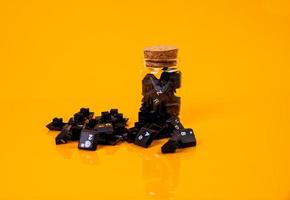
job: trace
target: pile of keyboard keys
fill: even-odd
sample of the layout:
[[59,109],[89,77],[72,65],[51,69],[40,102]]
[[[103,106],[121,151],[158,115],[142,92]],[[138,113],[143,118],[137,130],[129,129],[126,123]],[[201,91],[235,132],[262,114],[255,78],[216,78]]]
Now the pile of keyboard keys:
[[118,113],[118,109],[112,109],[109,111],[101,112],[101,116],[94,116],[94,113],[88,108],[82,108],[72,117],[65,123],[62,118],[55,118],[47,125],[47,129],[60,131],[55,140],[55,144],[63,144],[72,141],[78,141],[78,148],[86,150],[96,150],[98,145],[115,145],[122,141],[126,141],[142,147],[147,148],[151,145],[153,141],[159,139],[170,138],[161,148],[161,153],[174,153],[178,149],[196,146],[196,139],[192,128],[185,128],[180,121],[179,117],[180,105],[180,97],[175,95],[176,89],[180,88],[181,79],[181,75],[180,71],[169,72],[164,70],[159,79],[152,74],[147,74],[142,81],[142,96],[143,94],[142,104],[138,116],[138,122],[135,122],[134,127],[127,128],[128,118],[125,118],[122,113]]
[[176,70],[170,71],[166,68],[164,68],[159,79],[153,74],[147,74],[142,81],[142,96],[143,94],[142,104],[138,116],[138,120],[132,128],[128,129],[127,140],[129,142],[133,142],[137,145],[147,148],[155,139],[170,138],[161,148],[161,153],[174,153],[179,148],[193,147],[197,144],[193,130],[189,128],[184,128],[179,118],[180,106],[180,97],[175,95],[176,91],[181,85],[181,72]]
[[67,123],[64,123],[62,118],[53,118],[52,122],[45,126],[50,130],[55,130],[61,132],[56,136],[55,141],[56,144],[64,144],[70,141],[79,141],[78,148],[88,150],[96,150],[98,144],[105,145],[114,145],[123,140],[123,136],[127,131],[127,124],[128,118],[123,117],[123,113],[119,113],[117,109],[112,109],[109,111],[102,112],[100,116],[94,117],[94,113],[90,112],[89,108],[81,108],[79,112],[75,113],[74,116],[69,119]]
[[136,122],[134,127],[128,129],[127,126],[128,118],[123,117],[123,114],[118,112],[118,109],[112,109],[109,111],[101,112],[101,116],[94,116],[94,112],[90,112],[89,108],[81,108],[79,112],[75,113],[67,122],[63,122],[63,118],[53,118],[52,122],[46,126],[49,130],[61,132],[56,136],[55,141],[56,145],[67,143],[71,141],[78,141],[78,147],[79,149],[95,151],[98,145],[115,145],[120,142],[125,141],[135,144],[142,147],[148,148],[155,139],[170,138],[161,148],[161,153],[174,153],[177,148],[183,148],[195,146],[196,142],[193,130],[191,129],[185,129],[180,122],[178,117],[173,117],[167,120],[166,123],[161,126],[155,123],[148,123],[144,125],[140,122]]

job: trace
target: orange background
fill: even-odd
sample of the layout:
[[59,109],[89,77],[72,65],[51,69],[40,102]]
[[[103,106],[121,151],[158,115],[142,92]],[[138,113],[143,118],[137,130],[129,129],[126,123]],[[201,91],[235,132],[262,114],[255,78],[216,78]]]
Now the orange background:
[[[200,1],[179,0],[115,1],[30,1],[13,0],[0,2],[0,63],[1,71],[0,86],[1,134],[0,157],[0,199],[81,199],[248,199],[271,199],[279,200],[290,199],[290,147],[289,143],[290,81],[290,2],[286,0]],[[183,73],[182,88],[178,93],[182,98],[181,120],[184,126],[194,128],[198,141],[197,147],[182,150],[172,155],[162,155],[159,148],[166,140],[156,141],[147,149],[125,143],[115,146],[100,146],[96,152],[79,151],[76,143],[56,146],[53,141],[57,133],[48,131],[45,126],[55,115],[67,119],[82,106],[88,106],[97,113],[116,107],[130,119],[130,127],[136,119],[141,99],[141,81],[140,70],[143,66],[143,47],[156,44],[167,44],[179,46],[180,52],[179,67]]]

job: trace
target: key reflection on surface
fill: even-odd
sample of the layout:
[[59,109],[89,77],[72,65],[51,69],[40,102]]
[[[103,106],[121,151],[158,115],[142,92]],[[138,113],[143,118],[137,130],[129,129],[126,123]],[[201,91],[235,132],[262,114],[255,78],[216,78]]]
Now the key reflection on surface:
[[117,145],[113,146],[107,145],[98,145],[97,150],[95,151],[90,151],[78,149],[77,144],[78,146],[77,142],[73,141],[71,141],[65,144],[57,145],[56,146],[56,151],[65,159],[71,160],[74,156],[77,160],[78,156],[83,164],[90,165],[95,165],[99,164],[99,157],[98,152],[100,151],[106,156],[110,156],[115,155],[118,151],[118,147]]
[[56,149],[59,154],[65,159],[69,159],[68,160],[72,159],[73,155],[74,157],[77,155],[79,156],[80,160],[83,164],[91,165],[95,165],[99,163],[99,161],[97,153],[95,151],[91,151],[81,150],[77,148],[77,143],[75,142],[69,142],[69,143],[61,145],[56,145]]
[[69,143],[67,144],[55,145],[54,143],[57,152],[64,158],[67,159],[71,159],[73,154],[74,148],[75,150],[75,145],[73,143]]
[[178,183],[179,172],[180,166],[180,160],[178,156],[172,154],[168,155],[163,155],[159,153],[152,154],[152,152],[143,155],[143,178],[145,182],[145,196],[150,198],[163,199],[169,199],[174,198],[175,194],[175,189]]
[[99,159],[97,158],[99,158],[96,152],[94,151],[93,151],[77,150],[80,157],[81,162],[84,164],[91,165],[95,165],[99,163]]

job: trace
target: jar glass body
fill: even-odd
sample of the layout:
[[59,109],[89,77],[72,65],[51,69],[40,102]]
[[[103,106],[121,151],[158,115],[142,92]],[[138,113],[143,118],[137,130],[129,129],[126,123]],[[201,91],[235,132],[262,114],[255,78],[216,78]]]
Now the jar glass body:
[[142,93],[143,97],[142,99],[142,103],[139,114],[139,121],[152,122],[157,122],[163,123],[167,120],[172,117],[178,117],[180,110],[180,98],[176,94],[177,89],[181,88],[181,73],[176,66],[168,67],[150,67],[146,66],[142,71]]

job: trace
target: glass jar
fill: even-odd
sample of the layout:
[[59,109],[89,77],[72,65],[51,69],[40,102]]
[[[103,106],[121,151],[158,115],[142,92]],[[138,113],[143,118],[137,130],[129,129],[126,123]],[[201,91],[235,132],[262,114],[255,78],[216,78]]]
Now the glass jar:
[[138,122],[143,124],[150,123],[162,124],[166,122],[170,118],[179,116],[180,108],[180,98],[176,94],[176,90],[181,87],[181,72],[178,70],[176,64],[177,62],[176,57],[172,59],[149,59],[145,60],[145,66],[143,71],[142,88],[142,103],[139,114]]

